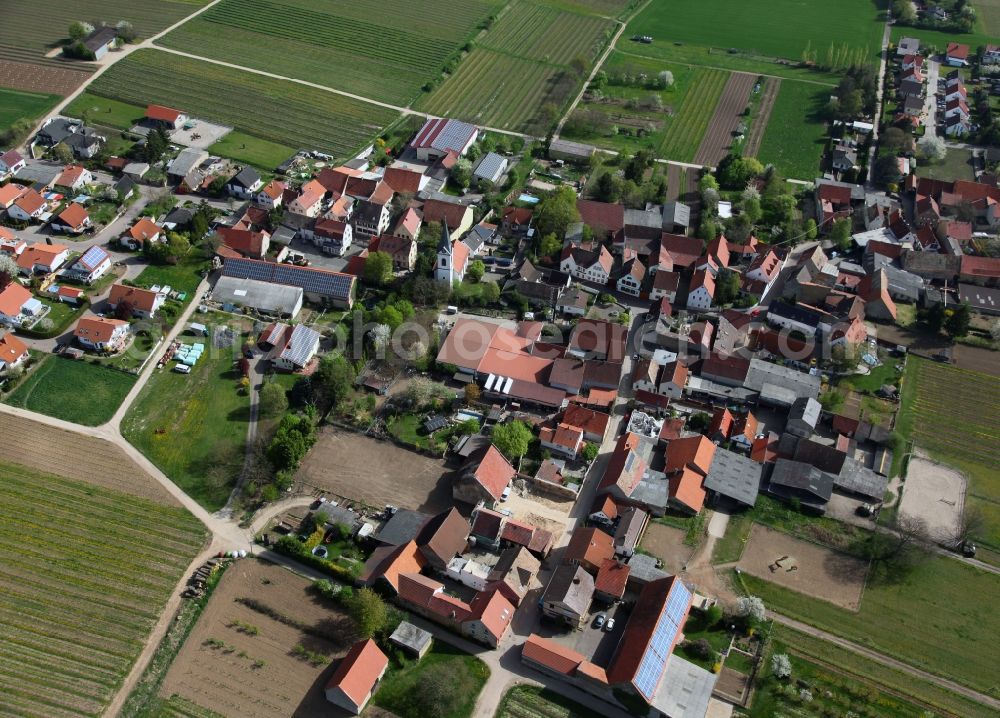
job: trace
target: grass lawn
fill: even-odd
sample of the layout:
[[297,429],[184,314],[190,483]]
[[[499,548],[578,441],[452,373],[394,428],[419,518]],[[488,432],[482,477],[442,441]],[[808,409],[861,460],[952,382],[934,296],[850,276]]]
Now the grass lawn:
[[677,650],[683,658],[707,670],[711,670],[718,659],[718,654],[730,645],[730,636],[725,629],[725,621],[721,622],[711,630],[706,628],[701,615],[693,615],[688,618],[683,630],[685,643],[693,643],[703,639],[710,644],[714,653],[711,657],[704,659],[698,656],[686,645],[680,645]]
[[899,25],[893,25],[891,32],[891,42],[896,45],[901,37],[911,37],[919,39],[921,44],[920,51],[924,56],[932,55],[931,48],[943,53],[949,42],[957,42],[969,45],[972,53],[980,45],[994,43],[996,39],[983,32],[978,27],[975,32],[967,34],[959,34],[928,29],[916,28]]
[[[772,645],[772,654],[782,653],[789,656],[792,669],[791,679],[779,679],[772,675],[769,660],[764,666],[756,682],[757,689],[749,712],[750,718],[767,718],[778,715],[790,715],[819,718],[830,715],[877,715],[881,718],[905,718],[922,714],[921,707],[892,693],[880,689],[878,685],[865,678],[846,674],[834,668],[809,660],[777,638]],[[807,690],[811,696],[807,702],[802,699],[801,690]]]
[[758,155],[761,162],[774,165],[789,178],[811,180],[819,175],[821,158],[826,142],[826,126],[822,113],[830,95],[829,88],[807,83],[782,80]]
[[84,309],[84,305],[75,306],[67,303],[48,299],[39,299],[42,303],[50,308],[48,313],[45,318],[51,322],[51,329],[45,330],[45,333],[51,336],[56,336],[63,333],[69,326],[74,321],[78,318]]
[[1000,472],[996,470],[995,453],[998,436],[996,427],[1000,424],[1000,378],[910,356],[907,361],[902,387],[900,409],[897,419],[896,431],[930,453],[933,458],[948,464],[965,473],[969,479],[966,508],[974,507],[983,515],[983,526],[973,534],[976,541],[1000,551]]
[[29,374],[23,382],[5,399],[5,403],[75,423],[91,426],[96,426],[109,421],[135,382],[136,377],[83,360],[73,360],[48,354]]
[[949,148],[946,152],[946,156],[942,162],[933,164],[919,164],[916,170],[917,176],[949,181],[956,179],[974,181],[975,177],[972,163],[971,150]]
[[57,103],[59,99],[59,95],[34,93],[0,87],[0,131],[4,131],[20,119],[29,119],[33,120],[41,116]]
[[550,690],[535,686],[519,685],[510,689],[503,697],[494,718],[601,718],[602,714],[562,696]]
[[896,583],[869,583],[865,590],[860,610],[856,613],[778,586],[744,573],[737,579],[750,594],[760,596],[771,609],[980,691],[990,692],[996,689],[995,638],[1000,630],[1000,617],[986,598],[1000,592],[1000,577],[949,558],[934,556],[917,565],[908,576]]
[[[243,464],[249,412],[249,398],[239,392],[237,372],[232,368],[236,349],[215,350],[209,347],[187,376],[168,370],[156,370],[122,422],[122,434],[186,492],[210,511],[223,506]],[[191,337],[184,337],[184,343],[191,343]]]
[[[438,692],[451,681],[453,698],[440,714],[441,718],[466,718],[471,715],[477,698],[489,676],[489,669],[481,660],[436,640],[430,651],[418,662],[410,662],[400,668],[391,665],[372,700],[374,704],[391,711],[401,718],[422,718],[429,713],[424,707],[427,700],[442,699]],[[428,684],[428,679],[433,677],[434,690]]]
[[731,515],[727,525],[725,535],[721,538],[716,540],[713,549],[712,564],[730,563],[738,561],[742,553],[754,521],[753,511],[746,511]]
[[140,106],[119,101],[84,92],[68,105],[63,114],[70,117],[81,118],[86,115],[88,124],[95,123],[122,130],[127,130],[145,117],[145,108]]
[[162,286],[168,285],[174,290],[190,294],[194,292],[202,280],[201,273],[210,266],[207,261],[196,259],[187,259],[175,265],[148,265],[135,280],[137,286],[150,287],[157,284]]
[[883,364],[873,369],[866,375],[853,375],[840,380],[839,385],[854,389],[858,391],[875,393],[882,385],[899,385],[903,373],[895,368],[900,361],[887,356]]
[[208,148],[209,152],[251,164],[258,168],[267,172],[272,172],[276,167],[296,153],[295,149],[285,145],[249,135],[234,130]]
[[[929,682],[921,681],[911,675],[869,659],[824,640],[815,638],[790,628],[773,623],[771,635],[778,649],[772,652],[786,652],[795,657],[837,672],[843,677],[845,684],[851,679],[861,685],[873,685],[879,690],[905,696],[909,699],[936,712],[944,712],[970,718],[986,718],[995,714],[987,707],[958,695]],[[920,711],[915,711],[910,715],[918,715]]]

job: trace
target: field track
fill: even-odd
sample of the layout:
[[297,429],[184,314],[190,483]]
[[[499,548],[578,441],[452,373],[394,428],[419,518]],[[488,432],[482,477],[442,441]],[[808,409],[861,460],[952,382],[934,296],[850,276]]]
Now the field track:
[[765,79],[757,115],[754,119],[744,147],[744,156],[751,157],[756,157],[759,151],[781,84],[781,79],[769,77]]
[[746,107],[749,96],[757,76],[749,73],[734,72],[730,76],[693,161],[697,164],[715,166],[727,154],[732,142],[732,133],[739,121],[740,115]]

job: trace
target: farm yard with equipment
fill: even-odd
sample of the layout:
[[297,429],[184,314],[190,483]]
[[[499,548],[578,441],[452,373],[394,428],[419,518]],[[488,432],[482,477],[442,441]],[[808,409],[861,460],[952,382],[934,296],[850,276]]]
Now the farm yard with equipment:
[[75,360],[47,354],[3,401],[8,404],[87,426],[97,426],[109,421],[137,379],[134,375],[106,367],[84,360]]
[[162,51],[144,49],[135,52],[110,68],[89,87],[89,92],[139,106],[156,103],[183,108],[194,116],[232,126],[250,135],[281,144],[315,147],[338,156],[349,156],[396,119],[397,112],[320,90],[180,56]]
[[[414,4],[399,0],[344,3],[331,0],[292,0],[288,2],[256,2],[252,13],[241,0],[225,0],[158,40],[158,45],[320,84],[393,104],[408,105],[420,92],[421,86],[437,77],[500,6],[486,0],[474,0],[456,5],[443,0]],[[378,37],[379,43],[362,40]]]
[[131,667],[169,595],[205,539],[201,525],[186,511],[82,482],[43,474],[11,464],[0,466],[0,515],[3,519],[0,579],[0,693],[5,709],[20,715],[100,715]]

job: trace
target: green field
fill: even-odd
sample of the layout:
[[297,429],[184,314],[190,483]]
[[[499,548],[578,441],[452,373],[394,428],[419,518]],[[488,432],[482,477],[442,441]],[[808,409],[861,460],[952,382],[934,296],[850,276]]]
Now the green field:
[[829,88],[807,83],[783,80],[779,89],[758,156],[764,164],[773,164],[788,177],[810,181],[820,175],[820,162],[825,145],[826,125],[821,114],[830,96]]
[[25,716],[100,716],[125,678],[184,570],[202,545],[206,534],[200,524],[186,511],[84,483],[37,473],[12,464],[0,464],[0,677],[0,700],[5,714]]
[[996,462],[996,448],[1000,439],[1000,378],[910,356],[908,360],[902,387],[901,408],[897,420],[897,431],[928,451],[933,457],[962,471],[969,479],[966,508],[977,510],[982,514],[984,525],[975,535],[976,540],[1000,551],[1000,475]]
[[499,9],[499,4],[485,0],[467,0],[459,4],[442,0],[426,0],[418,4],[402,0],[359,0],[348,3],[331,0],[255,0],[252,12],[242,0],[224,0],[196,18],[176,29],[158,42],[165,46],[339,89],[393,104],[406,105],[418,95],[423,84],[439,75],[448,60],[475,35],[480,24]]
[[510,688],[502,699],[494,718],[600,718],[601,713],[579,704],[550,690],[534,686],[520,685]]
[[978,22],[985,33],[994,37],[1000,36],[1000,0],[977,0],[974,5],[978,15]]
[[101,366],[87,361],[66,359],[58,356],[46,355],[29,373],[21,383],[4,401],[11,405],[87,426],[97,426],[110,420],[135,382],[135,376]]
[[899,583],[870,583],[865,589],[860,610],[856,613],[778,586],[745,573],[739,576],[749,594],[760,596],[769,608],[920,668],[986,693],[994,692],[997,688],[994,656],[995,638],[1000,630],[1000,619],[988,598],[1000,592],[1000,577],[946,557],[933,556],[918,565]]
[[140,38],[149,37],[194,12],[209,0],[144,0],[140,2],[123,3],[119,0],[80,0],[76,2],[61,0],[33,0],[29,2],[4,3],[3,21],[0,25],[0,58],[18,61],[41,61],[66,67],[58,60],[43,60],[47,51],[67,39],[69,25],[75,21],[102,22],[112,25],[123,19],[131,22]]
[[553,9],[528,0],[519,0],[511,5],[450,77],[434,91],[417,102],[418,108],[431,113],[457,117],[498,128],[544,134],[580,86],[580,78],[569,66],[577,56],[588,68],[612,34],[613,24],[607,20]]
[[265,171],[272,171],[282,163],[295,154],[297,150],[287,145],[262,139],[237,131],[232,131],[221,140],[208,147],[209,152],[251,164]]
[[183,57],[156,50],[143,49],[116,63],[90,86],[91,93],[143,107],[149,103],[158,103],[182,108],[197,117],[229,125],[252,136],[288,146],[316,148],[341,157],[348,156],[369,141],[398,116],[394,111],[317,89]]
[[190,294],[195,291],[203,279],[201,273],[209,266],[207,262],[192,259],[173,265],[149,265],[141,272],[134,282],[137,286],[150,287],[157,284],[161,286],[168,285],[174,290]]
[[[655,57],[675,43],[681,43],[683,47],[695,46],[705,53],[701,64],[712,65],[715,55],[708,53],[712,47],[720,56],[735,48],[741,56],[771,59],[780,58],[798,62],[806,49],[815,50],[821,63],[830,45],[865,49],[873,62],[877,59],[884,19],[877,3],[870,0],[839,0],[834,7],[820,0],[755,0],[735,4],[729,0],[702,0],[682,3],[652,2],[630,22],[619,45],[636,53]],[[649,45],[630,43],[627,39],[634,35],[651,35],[655,41]]]
[[971,153],[968,149],[947,148],[946,156],[942,162],[933,164],[919,163],[915,171],[917,176],[950,181],[958,179],[970,181],[975,181],[975,176]]
[[[845,684],[851,684],[865,688],[872,686],[879,691],[904,697],[937,714],[945,713],[966,718],[988,718],[995,714],[985,706],[926,681],[922,681],[909,674],[840,647],[828,641],[816,638],[779,624],[772,624],[771,635],[782,651],[786,651],[791,655],[807,658],[811,663],[820,665],[839,674]],[[769,665],[765,662],[765,670],[769,672]],[[919,715],[918,711],[909,715]]]
[[86,116],[88,124],[95,123],[122,130],[128,129],[144,118],[145,112],[145,106],[131,104],[100,96],[85,91],[75,99],[62,112],[69,117],[82,118]]
[[34,120],[41,116],[57,103],[59,99],[59,95],[33,93],[4,88],[0,88],[0,133],[2,133],[13,125],[17,121],[23,119]]
[[[770,647],[773,654],[784,654],[789,656],[792,669],[791,678],[776,678],[771,671],[770,661],[766,662],[756,682],[756,690],[749,714],[750,718],[770,718],[777,715],[793,714],[805,718],[821,718],[832,715],[845,715],[861,705],[876,709],[879,718],[908,718],[919,715],[923,707],[884,689],[866,677],[848,674],[832,666],[806,657],[779,638],[773,641]],[[801,687],[797,682],[807,685],[812,700],[803,702],[799,693]]]
[[[209,347],[187,375],[168,370],[156,370],[122,421],[122,434],[189,495],[211,511],[224,505],[243,463],[249,415],[249,397],[238,389],[238,374],[232,366],[239,347],[228,349],[214,349]],[[184,343],[192,343],[191,337],[184,337]]]
[[[893,25],[891,33],[891,42],[896,45],[901,37],[913,37],[919,39],[921,43],[921,54],[929,55],[933,49],[943,53],[949,42],[958,42],[970,45],[970,53],[975,53],[977,46],[996,42],[998,37],[992,37],[980,28],[973,33],[961,34],[897,25]],[[979,10],[978,3],[972,3]]]
[[726,71],[702,68],[694,68],[691,87],[684,97],[679,99],[680,107],[663,136],[659,150],[659,157],[687,162],[692,161],[697,151],[730,75]]
[[642,0],[541,0],[546,5],[577,12],[593,14],[605,17],[616,17],[620,18],[627,15]]

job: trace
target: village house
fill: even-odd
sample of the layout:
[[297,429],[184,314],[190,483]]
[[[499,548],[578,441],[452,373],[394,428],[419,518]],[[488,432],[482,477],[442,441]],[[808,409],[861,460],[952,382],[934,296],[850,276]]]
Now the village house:
[[470,230],[473,224],[474,216],[472,206],[447,195],[436,195],[424,201],[423,210],[423,223],[430,223],[437,222],[448,226],[450,233],[449,238],[454,239],[462,237]]
[[690,310],[707,310],[711,308],[713,303],[716,285],[714,279],[711,274],[704,270],[697,270],[694,274],[691,280],[687,300],[687,308]]
[[75,202],[70,204],[51,221],[50,225],[54,231],[66,234],[78,235],[84,232],[91,227],[91,220],[87,211],[83,206]]
[[616,284],[618,291],[636,297],[640,296],[641,291],[646,272],[646,268],[638,257],[633,256],[623,263],[620,276]]
[[221,227],[215,231],[223,246],[227,247],[242,256],[257,259],[264,259],[269,251],[271,236],[268,231],[255,231],[248,229]]
[[181,111],[160,105],[153,104],[149,104],[146,109],[145,116],[147,123],[153,126],[160,126],[170,130],[180,129],[189,118],[187,114]]
[[320,213],[326,192],[325,188],[321,183],[314,179],[307,182],[301,187],[297,196],[287,205],[289,212],[312,218],[317,217]]
[[543,615],[578,629],[582,627],[589,613],[589,609],[595,588],[594,577],[580,566],[562,565],[554,570],[540,600],[540,604]]
[[296,372],[301,371],[307,367],[317,354],[322,337],[318,332],[311,328],[301,324],[290,326],[282,324],[270,325],[264,332],[269,338],[261,344],[265,346],[270,345],[271,349],[267,357],[274,369],[285,372]]
[[29,246],[17,256],[16,261],[21,273],[29,276],[35,274],[48,274],[57,270],[67,261],[70,251],[68,246],[57,244],[47,244],[39,242]]
[[241,199],[251,199],[263,185],[262,179],[256,169],[249,165],[246,165],[236,174],[225,183],[224,189],[229,196],[235,197]]
[[259,188],[253,198],[254,202],[268,210],[272,210],[276,209],[282,205],[284,194],[287,188],[285,184],[277,180],[271,180],[268,184]]
[[44,197],[33,189],[25,189],[7,208],[7,212],[11,219],[20,222],[29,222],[40,219],[48,208],[48,204]]
[[417,252],[417,242],[411,239],[392,235],[380,235],[369,242],[369,252],[381,251],[392,257],[394,271],[412,271],[416,262]]
[[967,65],[970,49],[969,45],[953,42],[949,42],[945,52],[945,61],[947,65],[954,67],[962,67]]
[[584,249],[578,246],[571,245],[564,248],[560,260],[560,271],[580,279],[603,286],[608,283],[613,265],[613,258],[604,245],[593,251]]
[[399,219],[393,230],[393,236],[413,241],[414,243],[418,240],[420,231],[422,224],[422,217],[412,208],[408,208]]
[[119,306],[123,303],[130,309],[128,316],[144,319],[152,319],[167,298],[164,293],[127,285],[116,283],[112,285],[108,299],[108,304],[112,311],[119,315],[125,312],[119,312]]
[[24,366],[30,357],[30,354],[27,345],[10,332],[7,332],[4,336],[0,337],[0,374],[5,374],[12,370],[16,370]]
[[455,629],[466,637],[493,648],[497,647],[509,628],[515,609],[514,605],[497,589],[477,592],[469,603],[445,593],[443,584],[428,577],[414,573],[404,573],[399,576],[399,590],[396,601],[404,607],[430,620]]
[[91,172],[85,168],[79,165],[67,165],[56,179],[55,186],[76,192],[80,190],[89,184],[93,183],[94,178]]
[[101,246],[92,246],[85,252],[64,271],[67,276],[80,282],[91,284],[102,276],[112,267],[111,256]]
[[74,336],[79,344],[84,348],[103,353],[116,353],[122,350],[127,345],[130,335],[129,321],[99,317],[84,317],[79,320],[74,331]]
[[0,153],[0,179],[4,179],[8,175],[12,175],[16,173],[20,170],[26,167],[26,160],[15,150],[11,149]]
[[11,182],[0,187],[0,210],[8,210],[14,203],[18,199],[29,189],[25,186],[14,182]]
[[452,495],[455,500],[475,505],[482,501],[491,504],[499,501],[502,495],[516,476],[516,471],[496,447],[490,444],[478,451],[468,460],[453,483]]
[[0,322],[11,327],[19,327],[26,323],[31,322],[43,312],[44,306],[39,300],[35,298],[29,290],[16,281],[11,281],[0,293]]
[[147,217],[140,217],[119,239],[120,243],[130,250],[140,250],[147,242],[152,243],[163,241],[165,234],[162,228]]

